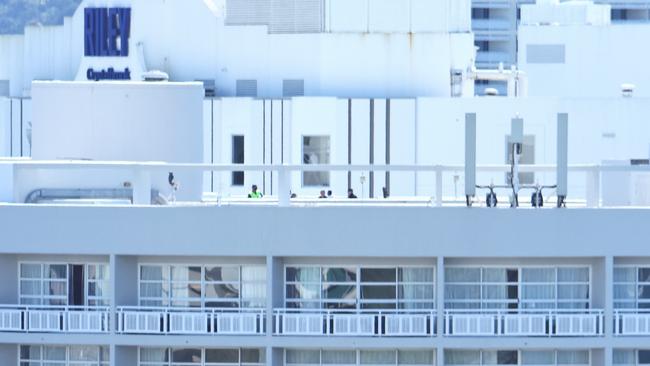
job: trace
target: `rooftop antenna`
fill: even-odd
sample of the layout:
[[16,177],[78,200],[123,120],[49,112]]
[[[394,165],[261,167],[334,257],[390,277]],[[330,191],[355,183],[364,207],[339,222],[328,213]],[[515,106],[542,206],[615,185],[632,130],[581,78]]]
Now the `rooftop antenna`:
[[469,208],[475,195],[477,188],[490,190],[486,196],[486,203],[488,207],[497,207],[497,198],[495,192],[496,188],[507,189],[510,193],[510,206],[514,208],[519,207],[519,192],[523,189],[534,190],[531,199],[532,207],[538,208],[543,206],[542,190],[549,188],[555,188],[557,193],[557,207],[564,207],[567,194],[568,178],[568,114],[560,112],[557,116],[557,149],[556,184],[544,186],[537,183],[533,185],[524,185],[519,181],[520,161],[523,151],[524,138],[523,119],[516,115],[511,121],[511,133],[508,140],[510,173],[508,182],[504,185],[476,185],[476,113],[467,113],[465,122],[465,185],[466,203]]

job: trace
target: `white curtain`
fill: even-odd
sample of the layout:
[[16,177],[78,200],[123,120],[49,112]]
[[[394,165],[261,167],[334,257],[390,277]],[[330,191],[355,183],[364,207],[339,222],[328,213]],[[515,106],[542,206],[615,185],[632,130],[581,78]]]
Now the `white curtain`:
[[316,365],[320,364],[320,350],[286,350],[286,363],[289,364],[301,364],[299,365],[312,364]]
[[372,351],[360,351],[360,364],[371,365],[396,365],[396,351]]
[[557,361],[558,365],[589,365],[589,351],[583,350],[578,351],[557,351]]
[[66,347],[46,346],[43,349],[43,361],[66,361]]
[[167,362],[169,357],[168,356],[168,349],[164,348],[140,348],[140,362]]
[[546,366],[555,364],[555,353],[552,351],[522,351],[521,353],[522,361],[521,365],[542,365]]
[[433,365],[434,361],[433,352],[432,350],[425,350],[403,351],[399,350],[398,353],[398,365]]
[[356,365],[356,351],[329,350],[323,350],[321,355],[322,359],[322,364],[347,365]]
[[21,263],[20,268],[21,277],[24,278],[40,279],[41,277],[41,265],[39,264],[35,264]]
[[444,359],[445,365],[480,365],[481,359],[480,351],[462,350],[447,350],[444,355]]
[[141,266],[140,273],[140,279],[144,281],[161,281],[167,277],[164,273],[166,272],[166,266],[155,266],[147,265],[145,266]]
[[69,351],[70,361],[95,361],[95,362],[99,361],[99,346],[70,346]]

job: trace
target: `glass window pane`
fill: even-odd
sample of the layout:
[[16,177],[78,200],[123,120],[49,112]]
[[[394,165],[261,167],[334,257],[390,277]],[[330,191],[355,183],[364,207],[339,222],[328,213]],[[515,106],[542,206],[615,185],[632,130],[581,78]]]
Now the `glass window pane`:
[[555,285],[522,285],[522,299],[527,300],[551,300],[555,299]]
[[168,353],[166,348],[140,348],[140,361],[147,362],[165,362],[169,361],[168,358]]
[[522,361],[522,365],[544,365],[546,366],[555,364],[555,355],[553,351],[522,351],[521,353]]
[[215,267],[205,267],[205,280],[211,282],[239,282],[239,267],[225,267],[217,266]]
[[426,268],[399,268],[399,280],[402,282],[433,282],[434,273],[434,269],[430,267]]
[[576,268],[567,268],[559,267],[558,270],[558,282],[589,282],[589,268],[584,267]]
[[650,282],[650,268],[639,268],[638,271],[638,281],[641,282]]
[[500,365],[517,365],[518,363],[518,352],[516,351],[497,351],[497,364]]
[[[330,140],[329,136],[303,136],[303,163],[307,165],[310,164],[330,164]],[[325,171],[321,172],[309,172],[305,171],[303,174],[303,186],[330,186],[330,173]]]
[[643,286],[638,286],[638,298],[641,299],[650,299],[650,285],[647,285]]
[[243,266],[242,269],[242,281],[266,281],[266,267],[262,266]]
[[481,287],[478,285],[446,285],[445,288],[445,298],[448,300],[480,300],[481,296]]
[[613,350],[613,361],[614,365],[623,365],[627,366],[636,364],[635,363],[635,351],[631,350],[615,350],[617,349]]
[[27,278],[40,279],[41,277],[41,270],[42,266],[39,264],[37,264],[21,263],[20,268],[21,277],[23,278]]
[[558,285],[558,299],[589,299],[589,285]]
[[639,365],[650,365],[650,350],[639,350],[638,353],[638,361]]
[[140,270],[140,279],[148,281],[160,281],[168,279],[163,266],[159,266],[143,265]]
[[[245,160],[244,149],[244,135],[232,135],[232,158],[231,162],[234,164],[244,164]],[[244,171],[233,171],[232,174],[232,186],[244,186]]]
[[483,282],[494,282],[499,283],[508,282],[507,271],[505,268],[486,268],[482,270],[483,274]]
[[557,354],[558,365],[589,365],[589,351],[583,350],[585,351],[558,351]]
[[43,349],[43,361],[66,361],[66,347],[44,346]]
[[70,346],[70,361],[99,361],[99,347],[95,346]]
[[294,285],[287,285],[286,290],[286,295],[287,299],[319,299],[320,297],[321,289],[320,285],[311,285],[298,284]]
[[356,351],[332,350],[322,350],[322,364],[345,365],[356,365]]
[[205,284],[205,291],[206,289],[205,296],[207,298],[239,298],[239,284]]
[[361,268],[361,282],[396,282],[396,268]]
[[325,282],[356,282],[356,268],[322,268],[322,280]]
[[265,362],[264,355],[265,355],[263,350],[257,349],[241,349],[241,362],[244,363],[263,363]]
[[522,282],[548,283],[555,283],[555,274],[556,272],[554,268],[523,268],[522,271]]
[[635,282],[636,280],[636,268],[630,267],[615,267],[614,270],[614,282]]
[[396,299],[396,287],[391,285],[376,285],[374,286],[366,285],[361,287],[361,299]]
[[360,364],[365,364],[374,365],[385,364],[396,365],[396,352],[391,350],[387,351],[365,351],[363,350],[359,352],[360,356]]
[[286,360],[287,364],[320,364],[320,354],[318,350],[292,350],[288,349],[290,350],[286,350]]
[[206,349],[205,352],[206,362],[219,363],[239,363],[239,349]]
[[171,277],[172,281],[201,281],[201,267],[195,266],[171,266]]
[[55,279],[67,279],[67,265],[45,265],[44,268],[44,278]]
[[444,359],[445,365],[479,365],[481,362],[481,358],[480,351],[466,350],[445,350],[444,353]]
[[320,283],[320,267],[288,267],[286,270],[286,282],[311,282]]
[[432,350],[410,350],[406,351],[400,350],[398,352],[398,364],[403,365],[434,365],[433,354]]
[[451,268],[445,268],[445,281],[449,283],[456,283],[460,282],[465,283],[479,283],[481,274],[479,268],[459,268],[453,267]]
[[41,282],[37,280],[21,280],[20,283],[20,294],[23,295],[40,295],[41,293]]
[[636,286],[632,284],[628,284],[630,285],[614,285],[614,298],[620,300],[632,300],[636,299]]
[[67,283],[59,281],[43,281],[43,294],[47,296],[67,296]]
[[335,285],[323,283],[323,298],[328,299],[341,299],[356,300],[356,285]]
[[34,346],[22,345],[24,346],[20,346],[20,355],[21,359],[26,360],[41,360],[41,347],[39,346]]
[[146,298],[149,297],[166,297],[167,291],[164,291],[165,286],[161,283],[140,283],[140,297]]
[[195,363],[201,364],[201,349],[191,348],[184,348],[182,349],[172,349],[172,362]]
[[400,299],[409,300],[433,300],[434,296],[434,290],[433,285],[400,285]]

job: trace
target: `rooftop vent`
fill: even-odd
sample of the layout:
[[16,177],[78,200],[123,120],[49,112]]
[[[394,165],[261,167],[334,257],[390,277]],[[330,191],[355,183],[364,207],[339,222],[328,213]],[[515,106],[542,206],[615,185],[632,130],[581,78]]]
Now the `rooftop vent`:
[[142,75],[142,79],[145,81],[149,82],[153,82],[168,81],[170,76],[166,73],[162,71],[158,70],[152,70],[150,71],[144,72]]

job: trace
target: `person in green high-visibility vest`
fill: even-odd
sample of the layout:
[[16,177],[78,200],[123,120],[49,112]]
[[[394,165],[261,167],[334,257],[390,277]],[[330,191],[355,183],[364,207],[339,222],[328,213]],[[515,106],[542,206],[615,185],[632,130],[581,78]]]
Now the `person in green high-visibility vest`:
[[252,185],[252,189],[251,193],[248,194],[248,198],[262,198],[263,196],[263,194],[262,193],[258,191],[258,189],[257,185]]

